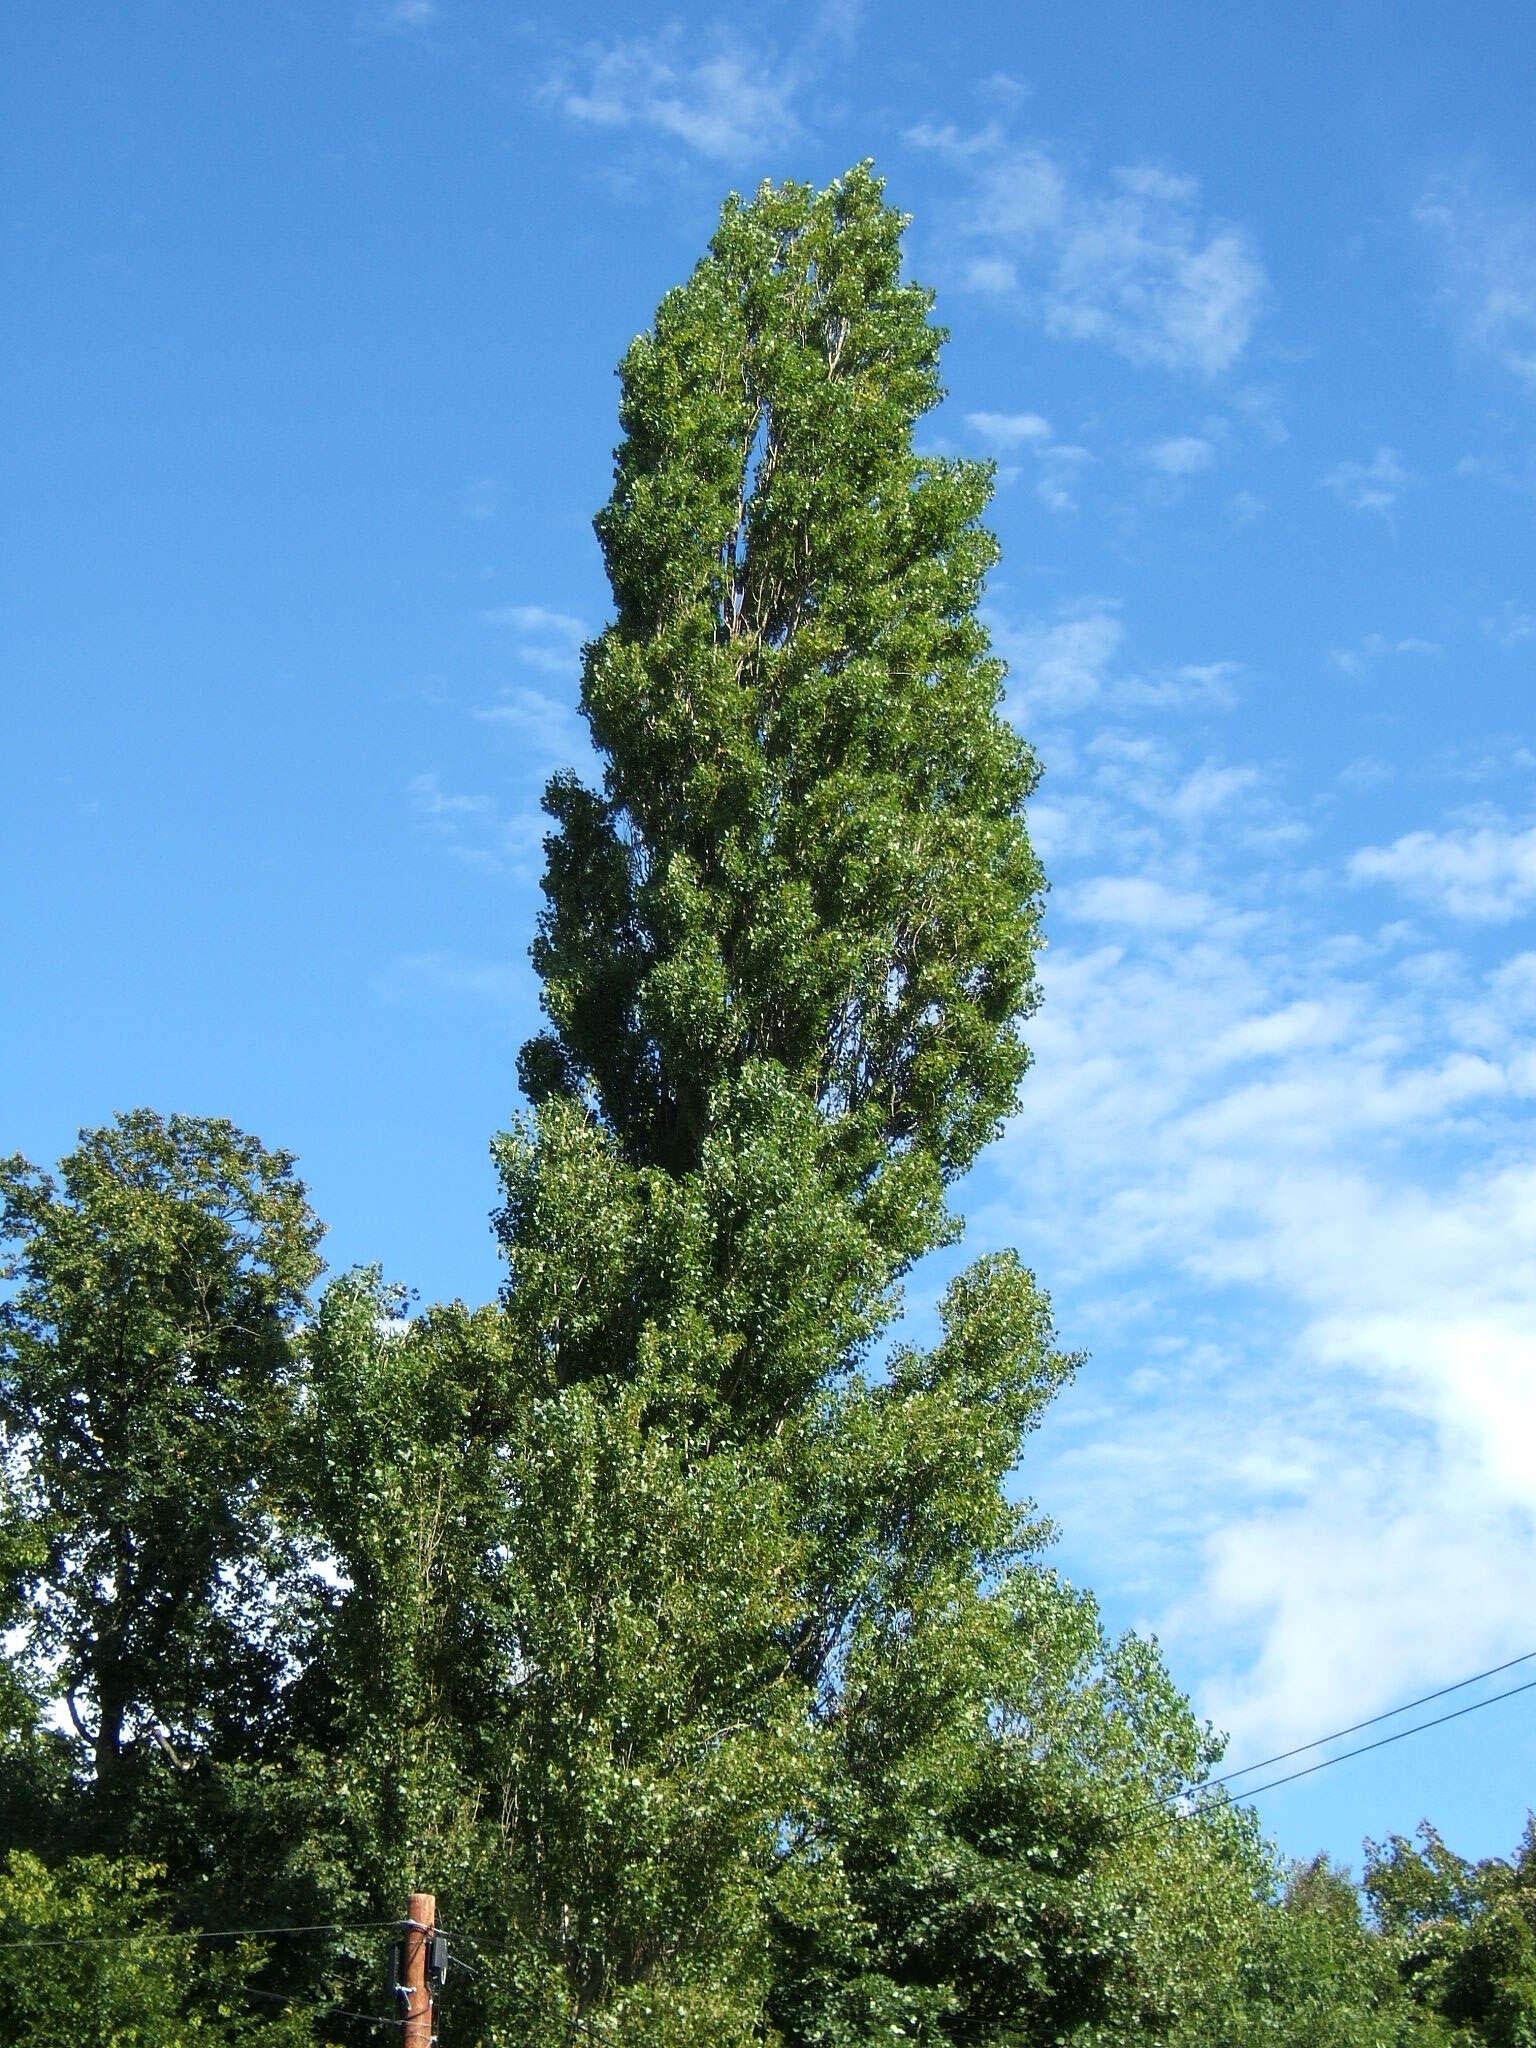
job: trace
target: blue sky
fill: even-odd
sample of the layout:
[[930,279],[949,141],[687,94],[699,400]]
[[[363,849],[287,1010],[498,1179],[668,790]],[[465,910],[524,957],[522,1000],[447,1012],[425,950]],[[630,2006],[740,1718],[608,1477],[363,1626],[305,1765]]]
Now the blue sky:
[[[0,512],[4,1009],[0,1144],[51,1161],[79,1126],[135,1103],[227,1114],[300,1153],[338,1264],[374,1258],[430,1296],[495,1289],[487,1137],[516,1110],[515,1049],[533,1021],[540,784],[554,765],[591,763],[575,708],[577,650],[606,607],[590,515],[606,495],[619,353],[703,247],[725,190],[877,160],[953,339],[928,445],[996,457],[1002,562],[987,600],[1016,716],[1047,764],[1032,823],[1054,883],[1036,1059],[1019,1118],[962,1191],[972,1250],[1020,1243],[1090,1363],[1030,1450],[1022,1482],[1060,1521],[1062,1566],[1098,1591],[1112,1623],[1156,1628],[1181,1679],[1246,1761],[1536,1646],[1536,733],[1536,138],[1528,114],[1536,31],[1527,8],[1086,6],[802,7],[515,14],[474,0],[11,9],[2,71],[5,376]],[[1283,1847],[1340,1854],[1432,1815],[1466,1852],[1508,1850],[1536,1793],[1531,1695],[1259,1800]],[[931,1270],[911,1290],[919,1325],[944,1275]]]

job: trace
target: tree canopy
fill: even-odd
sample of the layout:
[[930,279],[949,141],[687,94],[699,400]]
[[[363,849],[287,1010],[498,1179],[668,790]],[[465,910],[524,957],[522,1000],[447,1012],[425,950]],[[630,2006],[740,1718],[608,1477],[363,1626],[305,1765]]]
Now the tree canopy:
[[757,1066],[818,1110],[876,1240],[899,1258],[927,1248],[940,1189],[969,1163],[1009,1110],[1027,1058],[1018,1027],[1033,1006],[1043,880],[1022,820],[1038,766],[999,708],[1003,676],[976,608],[997,544],[981,522],[992,481],[988,465],[917,454],[913,428],[941,399],[931,293],[901,277],[901,220],[863,167],[821,192],[791,184],[727,203],[709,253],[624,356],[613,494],[597,520],[616,616],[584,655],[582,704],[605,767],[601,794],[557,777],[545,802],[555,822],[536,955],[552,1030],[525,1048],[520,1071],[533,1101],[559,1093],[591,1104],[631,1156],[678,1170],[700,1160],[716,1090]]
[[216,1744],[230,1722],[243,1727],[276,1685],[278,1656],[261,1611],[282,1575],[286,1540],[270,1451],[282,1439],[294,1385],[288,1341],[319,1265],[320,1231],[288,1154],[272,1153],[222,1120],[159,1117],[141,1110],[83,1136],[54,1179],[13,1158],[0,1164],[0,1277],[14,1284],[0,1308],[0,1408],[7,1494],[30,1533],[12,1588],[27,1670],[62,1693],[100,1795],[107,1795],[135,1747]]

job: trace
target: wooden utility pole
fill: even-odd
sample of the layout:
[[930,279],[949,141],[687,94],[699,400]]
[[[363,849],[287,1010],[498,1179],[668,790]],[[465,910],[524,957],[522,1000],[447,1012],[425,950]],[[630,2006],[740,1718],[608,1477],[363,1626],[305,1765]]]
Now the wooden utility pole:
[[429,2048],[433,2038],[432,1995],[427,1969],[428,1942],[435,1927],[435,1895],[411,1894],[409,1900],[406,1923],[401,1942],[400,1985],[408,1995],[402,2032],[403,2048]]

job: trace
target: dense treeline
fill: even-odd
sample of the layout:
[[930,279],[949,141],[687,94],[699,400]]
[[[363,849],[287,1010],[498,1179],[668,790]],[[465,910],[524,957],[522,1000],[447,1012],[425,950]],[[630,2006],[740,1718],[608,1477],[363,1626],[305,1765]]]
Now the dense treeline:
[[[1369,1850],[1363,1894],[1327,1865],[1282,1871],[1244,1810],[1198,1788],[1219,1752],[1145,1640],[1107,1638],[1092,1602],[1050,1570],[1041,1518],[1008,1495],[1025,1439],[1073,1372],[1034,1276],[1012,1255],[975,1262],[951,1286],[929,1349],[894,1340],[904,1275],[960,1231],[947,1192],[1006,1118],[1024,1072],[1044,884],[1024,823],[1037,763],[1000,712],[1002,673],[976,612],[993,545],[986,466],[916,454],[913,429],[941,395],[930,295],[901,278],[899,220],[864,170],[820,193],[789,186],[727,205],[710,252],[625,356],[613,494],[598,519],[614,621],[584,652],[582,704],[605,766],[601,790],[555,778],[537,961],[548,1025],[519,1062],[528,1113],[495,1143],[506,1283],[496,1304],[417,1312],[374,1271],[320,1281],[320,1232],[291,1159],[220,1121],[133,1114],[83,1136],[53,1178],[15,1159],[0,1168],[3,1677],[1,1940],[72,1938],[14,1955],[0,1982],[0,2039],[16,2042],[365,2042],[382,2000],[379,1931],[411,1884],[430,1884],[469,1964],[442,2010],[443,2043],[863,2044],[1536,2042],[1536,1833],[1509,1862],[1464,1866],[1431,1834]],[[335,1928],[293,1940],[177,1937],[275,1923]]]

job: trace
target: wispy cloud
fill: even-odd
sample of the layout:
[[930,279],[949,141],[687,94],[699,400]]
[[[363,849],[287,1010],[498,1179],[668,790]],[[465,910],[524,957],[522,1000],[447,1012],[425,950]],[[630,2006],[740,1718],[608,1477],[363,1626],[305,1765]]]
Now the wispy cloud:
[[581,647],[590,636],[586,622],[573,615],[538,604],[513,604],[489,608],[478,614],[482,623],[505,635],[510,652],[520,665],[550,679],[546,684],[511,682],[504,685],[491,702],[474,707],[471,714],[478,723],[502,729],[517,741],[520,769],[542,775],[552,766],[572,766],[583,772],[595,765],[589,734],[578,710],[576,685]]
[[1113,606],[1093,604],[1067,608],[1056,618],[1018,622],[992,610],[987,617],[994,641],[1010,669],[1010,704],[1014,715],[1029,730],[1041,716],[1072,715],[1091,706],[1103,710],[1204,708],[1228,709],[1235,700],[1240,671],[1237,663],[1221,660],[1139,670],[1126,667],[1121,659],[1125,638],[1124,626]]
[[986,411],[967,413],[966,424],[980,436],[997,445],[1008,448],[1049,446],[1054,439],[1049,421],[1036,412],[1001,413]]
[[1015,106],[1033,96],[1034,88],[1026,82],[1003,70],[995,70],[981,81],[977,89],[980,95],[1002,105]]
[[1536,204],[1507,203],[1491,197],[1466,176],[1437,180],[1427,189],[1415,210],[1415,220],[1434,239],[1440,264],[1443,299],[1467,344],[1486,353],[1536,395]]
[[483,609],[479,615],[482,624],[506,630],[517,658],[532,667],[563,676],[573,675],[583,642],[590,636],[584,622],[575,616],[535,604],[513,604]]
[[1419,830],[1403,835],[1389,845],[1359,849],[1349,863],[1354,881],[1390,885],[1421,905],[1460,920],[1501,924],[1536,908],[1536,826],[1519,827],[1500,817],[1442,830]]
[[425,772],[411,779],[408,791],[412,809],[422,823],[455,859],[469,867],[507,873],[528,880],[537,873],[547,821],[533,805],[509,813],[489,794],[445,789],[437,773]]
[[1184,478],[1208,469],[1213,465],[1216,455],[1214,444],[1206,437],[1194,435],[1180,435],[1163,438],[1149,445],[1144,452],[1144,458],[1151,467],[1169,478]]
[[[1027,1474],[1031,1492],[1063,1519],[1075,1569],[1114,1586],[1201,1677],[1196,1697],[1251,1755],[1520,1648],[1536,1554],[1536,1273],[1529,1256],[1536,1201],[1527,1130],[1536,1091],[1536,955],[1524,951],[1488,965],[1400,924],[1360,930],[1357,880],[1371,850],[1328,860],[1265,770],[1189,749],[1166,717],[1105,727],[1106,687],[1129,653],[1125,631],[1087,664],[1099,687],[1057,758],[1043,801],[1054,877],[1045,1006],[1030,1030],[1037,1063],[997,1170],[967,1205],[978,1234],[1037,1246],[1067,1335],[1095,1356]],[[1454,827],[1414,835],[1386,879],[1444,878],[1443,855],[1468,840],[1470,911],[1503,908],[1512,877],[1536,890],[1536,832],[1491,849]]]
[[1536,617],[1510,601],[1505,601],[1498,611],[1483,621],[1483,631],[1503,649],[1509,649],[1526,644],[1536,637]]
[[1387,514],[1393,510],[1402,494],[1416,481],[1393,448],[1382,444],[1369,461],[1349,460],[1340,463],[1323,475],[1322,483],[1351,509]]
[[445,791],[435,773],[424,773],[413,778],[410,785],[411,801],[417,814],[445,831],[459,829],[472,821],[494,815],[495,801],[487,795]]
[[909,141],[950,161],[970,189],[959,223],[970,248],[960,280],[972,289],[1014,302],[1058,337],[1101,342],[1134,363],[1210,377],[1232,368],[1248,345],[1268,291],[1264,269],[1244,229],[1203,217],[1198,181],[1153,165],[1124,166],[1099,189],[1082,188],[1048,147],[1015,144],[997,127],[967,133],[949,125],[922,124],[908,132]]
[[1418,636],[1393,637],[1372,631],[1353,645],[1330,649],[1329,662],[1340,672],[1353,678],[1361,677],[1374,665],[1386,656],[1433,657],[1442,651],[1437,643]]
[[[593,129],[646,131],[669,138],[712,160],[726,162],[755,157],[796,137],[800,128],[792,107],[798,78],[795,67],[724,38],[702,53],[678,29],[658,35],[621,38],[605,44],[590,44],[547,87],[544,95],[573,121]],[[829,26],[851,35],[855,16],[846,7]]]
[[1112,610],[1097,608],[1047,623],[1037,622],[1013,629],[994,627],[994,636],[1010,666],[1012,686],[1020,701],[1020,721],[1027,724],[1031,713],[1076,710],[1102,697],[1125,636],[1123,624]]
[[386,36],[411,34],[431,27],[440,18],[436,0],[380,0],[380,4],[361,6],[355,17],[355,26],[358,34]]
[[[966,425],[979,440],[999,455],[1027,453],[1037,465],[1035,495],[1053,512],[1064,513],[1077,510],[1077,479],[1082,469],[1095,460],[1089,450],[1077,444],[1059,441],[1046,418],[1035,412],[1004,413],[982,411],[966,414]],[[998,476],[1002,482],[1011,482],[1020,472],[1019,462],[999,462]]]
[[465,518],[477,521],[488,521],[495,518],[500,508],[502,495],[501,487],[495,478],[480,478],[467,486],[461,499],[461,512]]
[[1215,915],[1214,901],[1203,892],[1170,888],[1165,882],[1140,874],[1095,876],[1071,889],[1069,903],[1072,915],[1086,924],[1128,927],[1140,933],[1193,933],[1207,928]]
[[855,46],[865,10],[863,0],[822,0],[812,19],[809,36],[813,43],[830,43],[845,53]]
[[471,714],[480,723],[502,729],[516,740],[523,768],[542,773],[552,766],[568,766],[584,770],[596,764],[588,730],[572,702],[552,692],[525,685],[507,685],[490,704],[474,707]]

